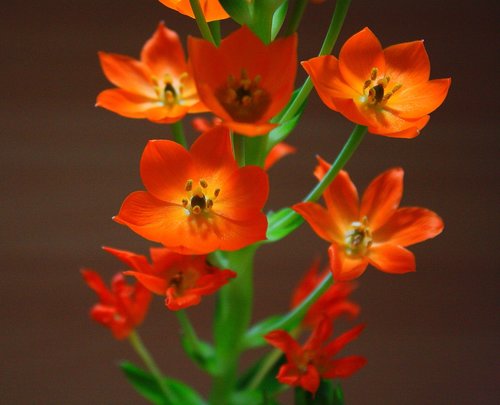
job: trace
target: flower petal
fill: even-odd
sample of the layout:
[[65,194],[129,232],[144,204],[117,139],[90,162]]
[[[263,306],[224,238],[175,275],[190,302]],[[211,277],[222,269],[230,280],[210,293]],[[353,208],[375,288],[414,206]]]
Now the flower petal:
[[384,226],[376,231],[372,236],[377,243],[388,242],[392,244],[403,246],[408,246],[434,237],[441,233],[444,227],[442,219],[434,212],[424,208],[414,207],[404,207],[397,210],[392,217],[388,220]]
[[86,283],[98,296],[101,302],[101,303],[110,305],[114,303],[114,298],[113,296],[98,273],[92,270],[88,269],[82,269],[81,272],[83,278]]
[[294,354],[301,350],[300,346],[294,338],[287,332],[283,330],[276,330],[268,333],[264,335],[264,339],[271,345],[279,349],[284,352],[287,357],[288,361],[293,362]]
[[348,281],[357,278],[363,274],[368,264],[368,259],[364,257],[351,257],[346,254],[341,246],[336,243],[332,243],[328,250],[330,262],[330,268],[333,274],[334,281]]
[[97,97],[96,106],[101,107],[128,118],[146,118],[148,110],[159,107],[160,103],[157,101],[145,96],[134,94],[122,89],[115,88],[102,91]]
[[341,229],[339,229],[338,224],[334,222],[331,216],[331,213],[318,204],[310,202],[302,202],[292,206],[293,210],[302,215],[319,237],[329,242],[342,240],[343,236]]
[[428,81],[430,74],[430,62],[422,40],[391,45],[383,50],[386,63],[386,75],[390,77],[391,83],[399,83],[406,87],[410,87]]
[[[220,4],[218,0],[200,0],[200,6],[207,22],[225,19],[229,17],[229,16]],[[168,7],[192,18],[195,18],[189,0],[161,0],[159,1]]]
[[142,272],[149,273],[152,271],[151,266],[147,260],[145,256],[136,254],[128,251],[116,249],[109,247],[104,246],[102,249],[111,254],[127,265],[131,269]]
[[123,274],[135,277],[138,281],[142,285],[150,291],[158,295],[164,296],[168,287],[168,283],[165,279],[148,274],[143,273],[138,271],[125,271]]
[[284,142],[280,142],[274,146],[269,152],[265,160],[264,165],[264,170],[269,170],[269,168],[273,166],[276,162],[280,160],[284,157],[290,154],[296,153],[297,149],[293,146]]
[[415,258],[413,254],[403,247],[389,243],[385,243],[381,244],[374,244],[369,251],[369,260],[372,265],[383,272],[399,274],[415,271]]
[[358,356],[347,356],[340,359],[333,360],[327,370],[322,375],[323,378],[342,378],[349,377],[365,365],[367,361],[364,357]]
[[370,229],[374,232],[386,223],[389,218],[396,212],[402,197],[403,189],[403,177],[404,173],[402,168],[394,168],[386,171],[375,178],[370,184],[363,195],[360,212],[360,218],[367,217]]
[[339,336],[329,343],[324,349],[324,354],[331,357],[334,356],[341,350],[349,343],[353,340],[357,338],[365,328],[365,324],[360,324]]

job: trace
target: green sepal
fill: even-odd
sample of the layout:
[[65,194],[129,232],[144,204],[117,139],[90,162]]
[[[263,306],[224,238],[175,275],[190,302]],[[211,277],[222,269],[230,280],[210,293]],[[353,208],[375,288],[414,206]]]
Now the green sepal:
[[288,6],[289,2],[290,1],[286,0],[275,10],[272,21],[271,36],[272,40],[274,40],[278,34],[283,24],[288,10]]
[[206,405],[205,401],[199,396],[199,394],[190,387],[178,380],[167,378],[163,379],[168,387],[174,398],[170,401],[164,395],[154,377],[149,373],[143,370],[132,363],[127,361],[122,361],[119,366],[128,380],[138,393],[151,402],[157,405]]
[[276,212],[268,213],[268,217],[267,242],[275,242],[283,238],[292,232],[300,226],[303,222],[303,217],[290,208],[286,207]]
[[241,25],[250,25],[252,13],[253,13],[253,5],[245,0],[218,0],[224,9],[230,16],[236,22]]
[[344,399],[343,392],[339,384],[335,384],[329,380],[321,380],[320,386],[314,395],[307,391],[306,391],[299,387],[295,388],[295,396],[294,405],[344,405]]

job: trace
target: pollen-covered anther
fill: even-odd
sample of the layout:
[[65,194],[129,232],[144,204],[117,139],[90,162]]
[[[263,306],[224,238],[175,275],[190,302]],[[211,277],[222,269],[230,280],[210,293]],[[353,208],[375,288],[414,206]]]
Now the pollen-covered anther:
[[192,189],[193,183],[193,179],[192,181],[191,179],[187,181],[185,186],[185,190],[187,191],[191,191]]
[[200,179],[199,183],[202,188],[207,188],[208,186],[208,184],[206,180],[204,179]]
[[377,79],[378,72],[378,68],[374,67],[373,67],[370,74],[370,79],[371,81],[375,81],[376,77]]
[[218,197],[220,193],[220,189],[215,189],[214,193],[214,197],[216,198]]
[[182,205],[185,207],[187,207],[188,203],[188,200],[186,199],[182,199]]

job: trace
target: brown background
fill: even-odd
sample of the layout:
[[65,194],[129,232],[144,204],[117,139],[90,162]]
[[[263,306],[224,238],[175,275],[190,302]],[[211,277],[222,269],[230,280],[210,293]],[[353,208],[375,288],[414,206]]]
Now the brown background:
[[[128,193],[142,187],[138,173],[139,157],[147,139],[170,136],[168,127],[127,119],[93,107],[97,92],[109,86],[98,66],[96,51],[101,50],[138,56],[140,48],[161,19],[184,36],[188,32],[198,35],[194,22],[167,9],[156,1],[85,1],[49,0],[38,2],[10,2],[2,6],[0,32],[2,50],[1,99],[1,250],[2,275],[0,283],[1,344],[0,403],[13,404],[132,404],[142,403],[114,365],[121,359],[137,360],[127,344],[115,342],[108,331],[90,322],[87,312],[96,299],[80,279],[79,268],[84,265],[93,267],[108,278],[122,266],[99,249],[102,244],[145,253],[148,243],[110,219]],[[499,155],[496,115],[500,81],[495,58],[498,48],[496,2],[434,1],[353,1],[339,44],[366,25],[377,34],[384,45],[424,38],[432,61],[432,78],[454,77],[449,96],[420,137],[410,141],[368,136],[347,167],[362,190],[373,176],[391,166],[402,165],[406,171],[404,205],[421,205],[437,211],[446,221],[446,231],[435,240],[414,247],[419,271],[410,275],[392,276],[368,269],[354,297],[363,307],[361,319],[369,325],[350,351],[367,356],[370,364],[344,384],[348,404],[486,404],[496,402],[498,377],[498,309],[496,295],[498,284],[498,172],[494,163]],[[270,172],[272,192],[267,208],[277,208],[298,201],[314,183],[312,175],[316,152],[332,160],[353,126],[321,104],[316,94],[312,94],[303,122],[288,140],[299,148],[299,154],[282,162]],[[306,226],[279,244],[261,249],[256,270],[256,318],[287,309],[291,289],[316,254],[325,255],[327,246]],[[176,319],[156,300],[141,332],[167,374],[190,381],[204,393],[209,381],[185,359],[179,347]],[[310,5],[300,32],[300,55],[303,60],[316,54],[333,5],[329,0],[321,6]],[[204,299],[203,306],[189,311],[201,334],[208,338],[213,299]]]

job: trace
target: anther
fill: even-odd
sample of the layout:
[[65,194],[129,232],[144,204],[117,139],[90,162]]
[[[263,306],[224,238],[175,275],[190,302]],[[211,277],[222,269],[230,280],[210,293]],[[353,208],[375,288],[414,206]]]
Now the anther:
[[193,180],[191,180],[191,179],[187,181],[185,186],[185,190],[187,191],[191,191],[192,190]]
[[394,93],[400,89],[401,89],[402,85],[403,84],[399,83],[397,84],[392,88],[391,92]]
[[188,200],[187,199],[183,199],[182,202],[182,204],[185,208],[188,204]]
[[207,184],[206,180],[202,179],[200,179],[199,183],[202,188],[207,188],[208,184]]
[[370,78],[373,82],[375,80],[378,74],[378,68],[374,67],[374,69],[373,67],[370,74]]
[[207,199],[206,201],[206,205],[208,209],[212,208],[213,204],[213,201],[211,199]]
[[215,189],[214,193],[214,197],[217,198],[220,193],[220,189]]
[[370,80],[367,80],[364,82],[363,91],[365,90],[371,85],[372,81],[373,80],[368,79]]
[[192,208],[192,212],[197,215],[201,213],[201,209],[200,207],[196,205],[197,206],[195,206]]

